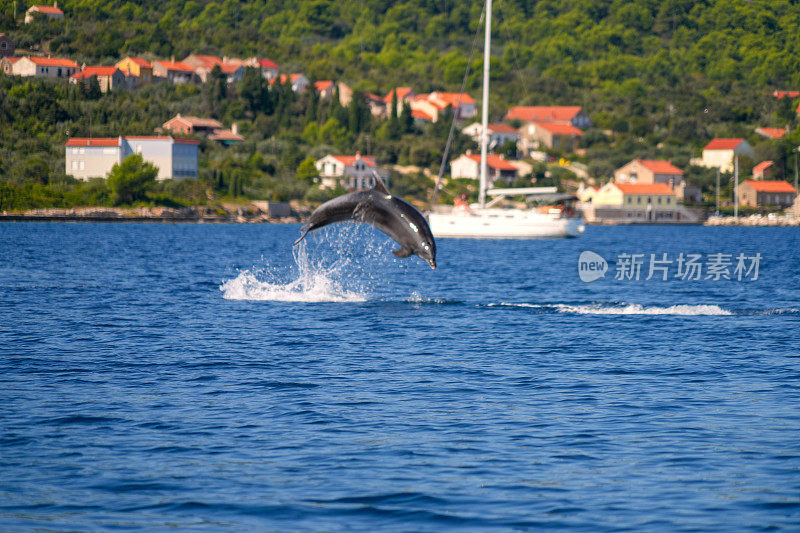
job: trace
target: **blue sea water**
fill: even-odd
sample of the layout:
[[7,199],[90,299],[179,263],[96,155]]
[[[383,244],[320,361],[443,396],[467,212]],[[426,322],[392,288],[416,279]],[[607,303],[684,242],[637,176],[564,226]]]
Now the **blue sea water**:
[[[800,525],[800,243],[797,228],[589,227],[584,237],[570,240],[506,241],[440,240],[436,272],[416,257],[399,261],[389,254],[396,245],[370,228],[345,224],[318,232],[292,252],[299,226],[123,224],[0,224],[0,531],[128,530],[265,531],[798,531]],[[648,275],[649,253],[675,261],[680,253],[760,255],[758,279],[705,279],[680,279],[673,262],[667,281]],[[578,256],[589,249],[609,262],[606,277],[587,284],[578,278]],[[614,279],[624,254],[645,254],[641,280]]]

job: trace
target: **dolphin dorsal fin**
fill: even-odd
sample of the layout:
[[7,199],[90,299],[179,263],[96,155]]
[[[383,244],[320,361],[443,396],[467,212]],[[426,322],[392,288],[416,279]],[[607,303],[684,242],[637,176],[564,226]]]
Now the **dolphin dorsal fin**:
[[388,196],[392,195],[391,194],[380,176],[376,171],[374,174],[375,184],[373,188],[379,192]]

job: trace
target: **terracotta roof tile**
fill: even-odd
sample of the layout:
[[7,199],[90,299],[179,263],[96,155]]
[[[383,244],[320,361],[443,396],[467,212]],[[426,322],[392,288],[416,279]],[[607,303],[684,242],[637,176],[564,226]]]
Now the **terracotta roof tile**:
[[667,161],[659,160],[645,160],[639,159],[638,162],[647,169],[657,174],[674,174],[683,175],[684,172]]
[[793,186],[784,180],[766,181],[762,181],[746,180],[744,183],[759,192],[778,193],[794,193],[796,192]]
[[739,146],[745,140],[741,138],[717,138],[709,142],[704,148],[704,150],[732,150]]

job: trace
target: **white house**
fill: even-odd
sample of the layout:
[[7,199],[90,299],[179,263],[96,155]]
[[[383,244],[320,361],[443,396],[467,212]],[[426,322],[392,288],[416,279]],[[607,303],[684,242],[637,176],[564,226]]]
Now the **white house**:
[[[512,142],[517,143],[521,138],[520,132],[516,128],[504,123],[497,123],[493,124],[488,124],[489,142],[490,147],[502,146],[508,142]],[[463,128],[462,133],[472,138],[475,142],[480,143],[481,139],[482,125],[478,121]]]
[[37,16],[42,16],[51,19],[64,19],[64,14],[62,10],[58,8],[56,1],[53,6],[41,5],[33,5],[26,11],[26,15],[24,20],[25,24],[33,22]]
[[321,188],[335,188],[338,184],[349,190],[356,190],[374,187],[375,181],[374,176],[376,172],[385,181],[388,177],[388,173],[379,167],[372,156],[363,156],[357,151],[355,156],[339,155],[328,155],[316,161],[315,165],[321,179]]
[[257,68],[265,79],[270,79],[275,78],[278,74],[279,65],[269,59],[263,58],[251,57],[243,60],[242,64],[246,67],[250,67]]
[[82,69],[74,61],[67,59],[63,59],[40,57],[22,57],[13,64],[11,70],[12,74],[25,77],[50,78],[68,78]]
[[169,136],[120,136],[109,138],[72,138],[65,145],[66,165],[66,174],[85,180],[96,177],[105,177],[114,165],[120,163],[131,154],[138,153],[146,160],[159,168],[158,179],[198,178],[198,149],[200,142],[193,139],[182,139]]
[[751,158],[755,157],[753,149],[743,138],[717,138],[708,143],[703,149],[701,160],[692,160],[702,166],[719,168],[723,172],[732,172],[734,169],[734,156],[745,156]]

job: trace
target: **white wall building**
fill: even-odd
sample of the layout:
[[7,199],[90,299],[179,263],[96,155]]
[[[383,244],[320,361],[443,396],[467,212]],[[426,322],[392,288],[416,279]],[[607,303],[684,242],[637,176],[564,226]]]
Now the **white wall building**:
[[388,174],[385,170],[380,168],[371,156],[362,156],[358,151],[355,156],[337,155],[328,155],[315,162],[316,167],[321,179],[321,188],[335,188],[338,184],[349,190],[372,188],[375,184],[374,174],[376,171],[384,181],[388,178]]
[[11,70],[11,74],[25,77],[50,78],[68,78],[81,70],[79,66],[73,60],[30,56],[32,57],[23,57],[13,63]]
[[165,179],[198,178],[198,149],[200,142],[193,139],[180,139],[169,136],[121,136],[116,138],[73,138],[68,141],[65,148],[66,162],[66,173],[76,178],[86,180],[97,177],[105,177],[114,165],[120,163],[131,154],[139,153],[145,161],[154,164],[159,170],[157,179],[161,180]]
[[734,155],[745,156],[753,159],[755,156],[752,146],[745,140],[740,138],[717,138],[708,143],[704,148],[702,152],[702,158],[698,161],[693,159],[692,163],[698,163],[703,166],[719,168],[721,172],[733,172],[734,168]]
[[[496,147],[502,146],[510,141],[516,143],[521,140],[521,133],[514,127],[504,123],[488,124],[489,140],[489,147]],[[472,138],[475,142],[480,143],[481,139],[482,125],[478,121],[463,128],[462,133]]]

